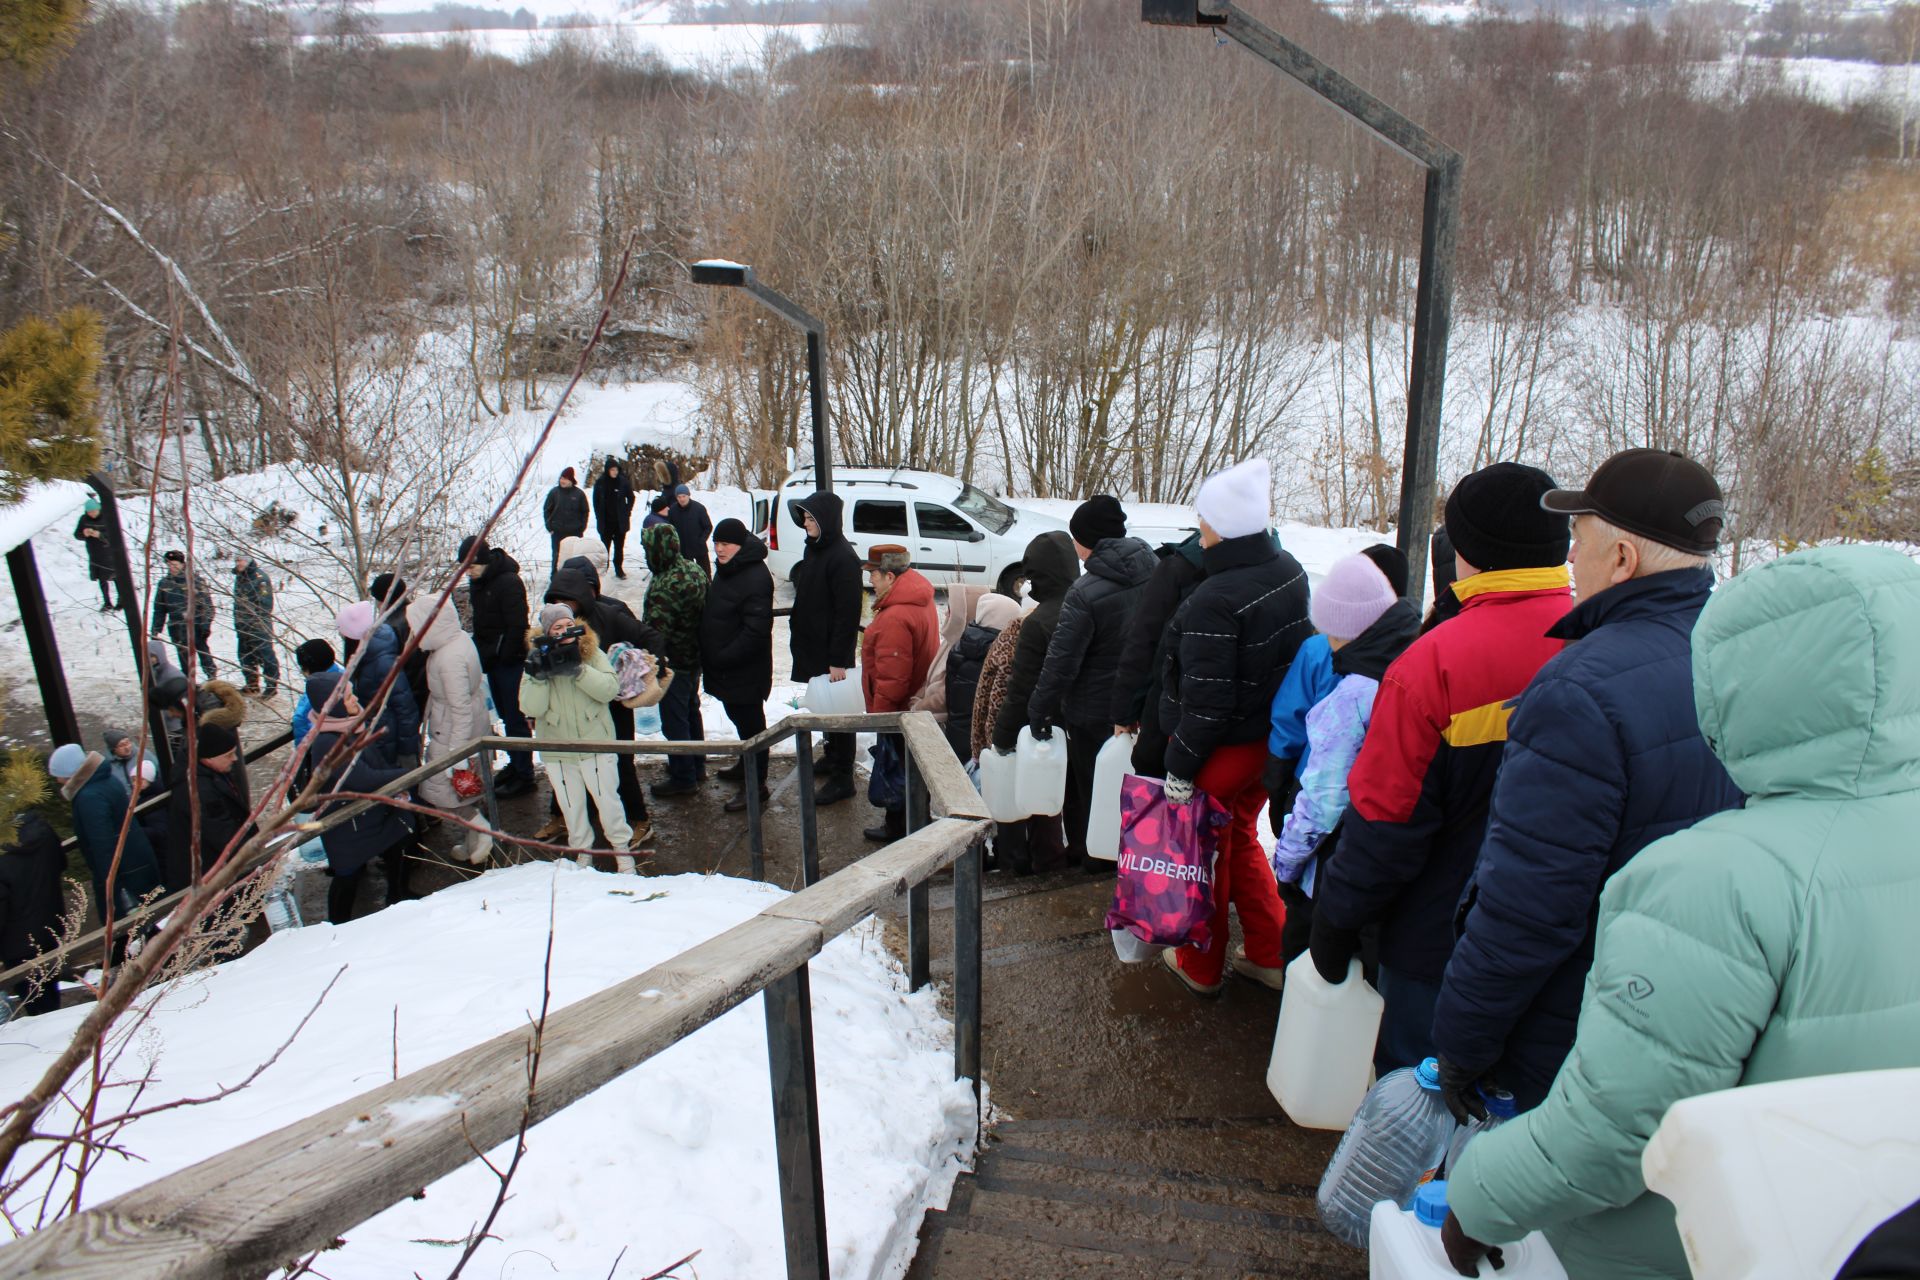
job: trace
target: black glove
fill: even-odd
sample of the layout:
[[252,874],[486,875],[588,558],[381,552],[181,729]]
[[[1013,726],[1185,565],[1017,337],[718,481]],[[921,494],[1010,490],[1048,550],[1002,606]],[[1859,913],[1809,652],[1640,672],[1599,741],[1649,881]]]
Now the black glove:
[[1030,726],[1031,735],[1037,741],[1049,741],[1053,733],[1052,725],[1045,721],[1035,721]]
[[551,674],[550,648],[544,641],[532,645],[523,663],[524,675],[537,682],[545,682]]
[[1262,786],[1269,796],[1269,817],[1272,833],[1277,838],[1282,834],[1286,818],[1290,814],[1297,789],[1295,760],[1282,758],[1269,754],[1262,776]]
[[1439,1057],[1438,1064],[1441,1094],[1446,1106],[1457,1122],[1464,1125],[1471,1120],[1486,1120],[1488,1111],[1478,1087],[1485,1073],[1461,1068],[1445,1057]]
[[1326,982],[1337,985],[1347,980],[1351,961],[1359,949],[1359,931],[1331,925],[1324,912],[1314,913],[1310,939],[1310,952],[1314,966]]
[[1456,1215],[1450,1211],[1441,1229],[1441,1241],[1449,1262],[1460,1275],[1470,1277],[1479,1276],[1478,1263],[1483,1258],[1490,1260],[1496,1270],[1503,1268],[1504,1260],[1501,1249],[1476,1240],[1466,1234]]

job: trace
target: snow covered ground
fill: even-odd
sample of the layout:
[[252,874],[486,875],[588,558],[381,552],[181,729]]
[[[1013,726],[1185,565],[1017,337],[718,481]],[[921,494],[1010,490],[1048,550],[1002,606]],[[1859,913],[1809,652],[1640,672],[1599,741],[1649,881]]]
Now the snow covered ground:
[[820,24],[668,24],[613,22],[596,25],[532,30],[507,27],[434,32],[385,32],[378,37],[386,44],[435,46],[452,43],[509,59],[527,59],[563,41],[608,51],[656,57],[670,69],[719,77],[737,69],[765,66],[770,53],[806,51],[820,46],[830,28]]
[[[132,1189],[391,1080],[396,1037],[402,1075],[526,1023],[538,1005],[551,892],[558,921],[552,974],[555,1010],[630,977],[762,911],[787,895],[759,882],[689,875],[638,880],[586,872],[562,862],[506,869],[339,927],[322,924],[276,935],[247,957],[183,981],[167,994],[120,1063],[115,1078],[157,1077],[141,1105],[213,1093],[271,1056],[337,973],[340,980],[292,1047],[248,1089],[214,1104],[151,1115],[125,1132],[134,1160],[107,1155],[89,1179],[89,1204]],[[696,1250],[701,1280],[783,1275],[784,1260],[762,1005],[758,997],[537,1127],[492,1241],[477,1254],[470,1273],[492,1277],[641,1278]],[[944,1203],[973,1132],[971,1087],[952,1079],[951,1029],[932,987],[912,995],[871,921],[831,943],[810,966],[832,1274],[844,1280],[900,1276],[911,1257],[923,1208]],[[494,1177],[475,1162],[347,1233],[347,1247],[326,1255],[320,1269],[337,1280],[440,1274],[496,1194]],[[85,1014],[78,1008],[0,1026],[0,1097],[19,1097]]]

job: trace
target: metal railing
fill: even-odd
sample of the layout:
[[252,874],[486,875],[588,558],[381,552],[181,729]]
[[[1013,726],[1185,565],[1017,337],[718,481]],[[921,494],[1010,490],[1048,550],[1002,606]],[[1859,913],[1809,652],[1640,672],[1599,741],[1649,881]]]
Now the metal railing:
[[[342,1233],[647,1060],[757,993],[763,992],[788,1277],[827,1280],[829,1268],[808,965],[827,943],[873,913],[906,897],[910,986],[927,984],[930,943],[929,878],[954,867],[954,1074],[974,1083],[977,1125],[980,1083],[982,836],[990,825],[981,799],[930,714],[852,716],[794,715],[748,741],[572,743],[484,737],[382,789],[391,795],[480,751],[489,824],[497,828],[490,756],[497,747],[733,756],[743,760],[754,871],[765,874],[756,753],[794,737],[802,788],[802,890],[730,930],[546,1018],[538,1092],[526,1089],[527,1028],[517,1029],[154,1182],[0,1248],[0,1280],[56,1273],[74,1280],[156,1274],[207,1279],[265,1274],[291,1259],[327,1246]],[[899,732],[908,764],[908,834],[821,880],[811,781],[814,732]],[[408,1099],[459,1096],[462,1106],[435,1120],[400,1123]],[[357,800],[326,816],[328,826],[375,803]]]

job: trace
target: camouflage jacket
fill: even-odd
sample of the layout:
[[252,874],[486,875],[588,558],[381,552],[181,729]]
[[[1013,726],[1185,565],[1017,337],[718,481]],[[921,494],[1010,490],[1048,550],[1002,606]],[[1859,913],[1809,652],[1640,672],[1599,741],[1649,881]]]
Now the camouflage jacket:
[[645,598],[645,620],[664,634],[667,644],[666,662],[674,671],[691,674],[700,671],[700,627],[709,582],[704,569],[681,553],[678,531],[670,524],[660,524],[643,530],[642,540],[651,577]]

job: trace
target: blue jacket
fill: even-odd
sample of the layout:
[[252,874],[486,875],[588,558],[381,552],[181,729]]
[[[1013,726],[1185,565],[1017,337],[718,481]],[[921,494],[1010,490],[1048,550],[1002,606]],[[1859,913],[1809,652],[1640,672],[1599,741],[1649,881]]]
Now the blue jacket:
[[[392,737],[398,760],[417,760],[420,755],[420,736],[421,714],[409,681],[403,670],[396,678],[390,691],[381,721]],[[352,677],[353,692],[363,705],[369,703],[393,666],[401,647],[397,635],[389,624],[382,622],[370,630],[361,644],[365,651]]]
[[[309,697],[303,690],[297,697],[291,722],[294,743],[297,744],[305,740],[311,727],[311,717],[312,709]],[[332,674],[344,674],[344,668],[337,662],[329,667],[328,672]]]
[[1295,762],[1296,776],[1305,771],[1310,756],[1306,724],[1307,712],[1333,692],[1339,681],[1333,670],[1330,646],[1325,635],[1314,634],[1302,643],[1272,702],[1268,748],[1270,756]]
[[1435,1008],[1434,1037],[1440,1054],[1463,1068],[1492,1071],[1524,1108],[1540,1103],[1574,1041],[1586,975],[1593,962],[1599,896],[1606,880],[1649,844],[1741,802],[1741,795],[1701,735],[1693,698],[1690,637],[1714,584],[1711,569],[1663,572],[1613,587],[1576,606],[1548,632],[1569,646],[1541,668],[1518,701],[1492,799],[1486,837],[1462,906],[1463,925]]

